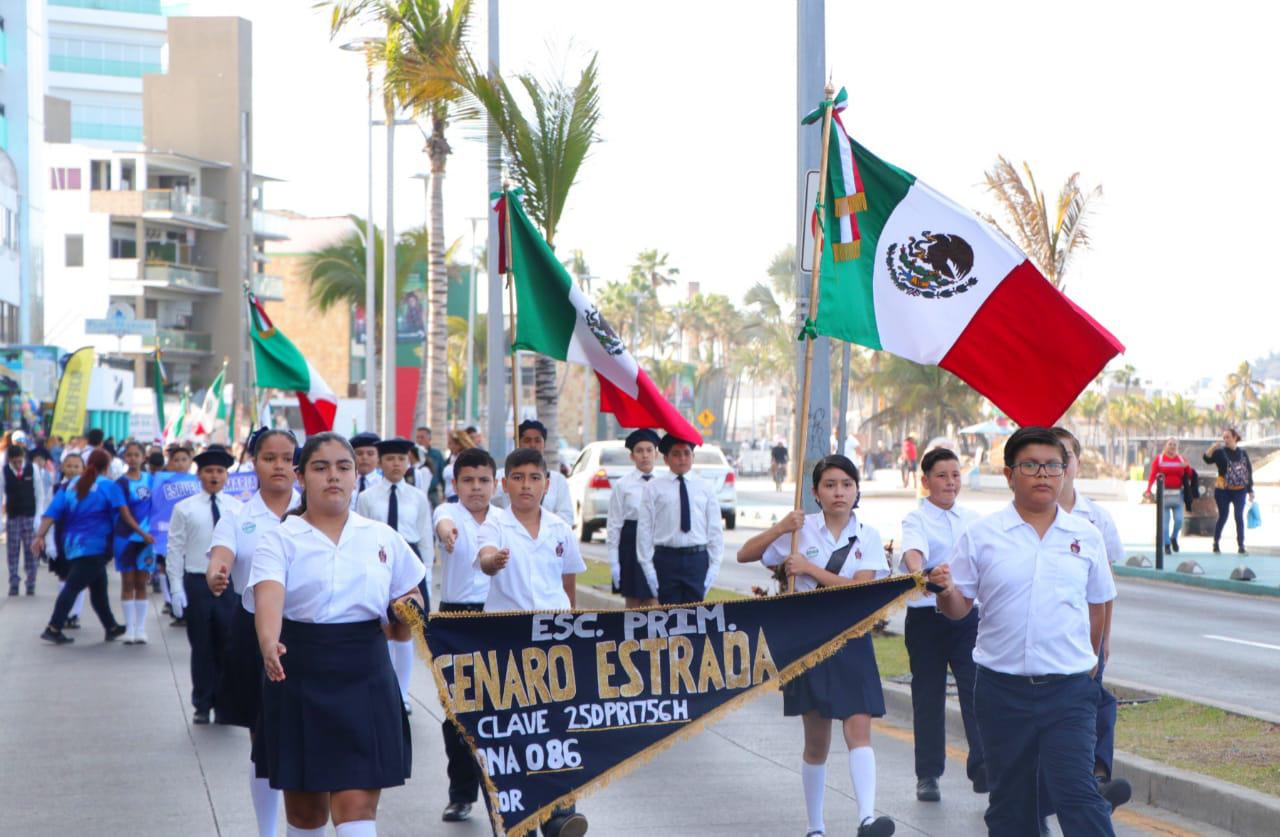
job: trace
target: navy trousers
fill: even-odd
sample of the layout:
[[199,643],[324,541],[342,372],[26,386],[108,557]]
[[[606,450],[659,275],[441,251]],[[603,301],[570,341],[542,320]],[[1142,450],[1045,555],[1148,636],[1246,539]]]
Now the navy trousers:
[[[482,779],[481,769],[476,757],[452,721],[445,717],[442,723],[442,731],[447,760],[447,775],[449,779],[449,803],[472,804],[477,800]],[[460,603],[440,602],[440,612],[483,612],[483,603]]]
[[1039,837],[1038,774],[1042,774],[1049,798],[1064,834],[1114,836],[1108,803],[1101,797],[1093,774],[1099,683],[1085,674],[1037,684],[979,667],[976,675],[975,708],[983,744],[990,787],[989,805],[984,817],[991,837]]
[[705,549],[694,551],[675,550],[657,545],[654,549],[654,567],[658,582],[657,596],[660,604],[673,605],[696,603],[705,600],[706,591],[706,578],[709,566],[709,555]]
[[[1099,668],[1094,678],[1098,686],[1098,698],[1096,706],[1095,728],[1096,732],[1095,757],[1095,774],[1098,767],[1102,769],[1103,780],[1110,781],[1112,776],[1118,705],[1116,697],[1106,689],[1102,682],[1105,663],[1100,661]],[[1039,810],[1042,819],[1055,813],[1043,771],[1039,775]]]
[[220,596],[214,596],[203,573],[186,572],[182,581],[187,599],[187,605],[184,615],[187,622],[186,630],[191,649],[192,704],[197,711],[209,711],[213,709],[223,660],[228,650],[235,611],[239,606],[239,597],[230,588]]
[[945,765],[945,726],[947,671],[950,667],[956,681],[963,723],[968,744],[967,775],[971,781],[985,773],[985,761],[973,705],[976,667],[972,660],[979,618],[977,606],[963,620],[953,621],[932,607],[908,608],[906,617],[905,640],[910,662],[916,775],[920,778],[938,778],[943,774]]

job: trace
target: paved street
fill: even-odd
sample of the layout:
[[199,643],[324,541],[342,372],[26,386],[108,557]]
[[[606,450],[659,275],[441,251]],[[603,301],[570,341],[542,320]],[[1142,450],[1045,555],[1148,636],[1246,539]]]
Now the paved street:
[[[38,597],[0,600],[0,833],[31,836],[156,837],[253,834],[253,819],[246,784],[248,740],[243,729],[189,725],[188,647],[182,630],[169,628],[153,595],[148,646],[105,645],[95,619],[87,612],[75,645],[57,649],[36,639],[52,605],[53,578],[45,574]],[[780,696],[769,693],[585,801],[594,835],[779,835],[804,833],[804,821],[798,773],[800,738],[798,722],[782,717]],[[964,783],[962,742],[953,742],[940,806],[915,802],[909,724],[891,719],[876,726],[880,810],[897,818],[899,834],[959,836],[985,834],[981,818],[983,803]],[[438,817],[447,800],[439,725],[440,709],[421,662],[413,686],[414,777],[406,787],[386,791],[378,820],[382,835],[489,835],[482,815],[463,825],[445,826]],[[1128,805],[1116,817],[1118,835],[1223,835],[1157,809]],[[830,759],[827,823],[830,837],[852,837],[854,805],[841,745]],[[118,602],[117,576],[113,576],[112,600]]]

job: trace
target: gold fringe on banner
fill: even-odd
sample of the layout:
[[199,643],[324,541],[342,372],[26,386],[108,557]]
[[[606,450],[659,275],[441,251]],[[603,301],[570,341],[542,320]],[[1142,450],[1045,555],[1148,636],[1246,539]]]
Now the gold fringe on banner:
[[844,243],[833,243],[832,246],[834,261],[839,262],[857,260],[860,256],[860,240]]
[[854,194],[842,197],[836,198],[834,204],[834,210],[837,217],[843,217],[853,213],[861,212],[868,210],[865,192],[859,192]]
[[[498,791],[481,760],[481,772],[489,802],[491,820],[496,834],[512,837],[527,837],[549,819],[555,810],[575,803],[581,798],[604,788],[615,779],[623,777],[674,745],[699,733],[709,724],[764,693],[768,687],[778,688],[834,655],[850,640],[863,636],[878,622],[905,606],[907,599],[918,595],[924,590],[925,578],[921,572],[910,576],[915,582],[912,588],[818,648],[779,671],[777,679],[764,682],[750,688],[687,724],[674,733],[615,765],[597,777],[530,814],[510,830],[504,830],[499,811]],[[399,603],[396,607],[397,616],[412,628],[420,656],[428,666],[435,680],[442,708],[475,754],[478,750],[475,741],[457,720],[444,676],[436,667],[425,638],[424,624],[418,612]],[[464,619],[498,615],[550,613],[584,613],[601,611],[575,609],[570,611],[474,612],[432,614],[430,618]],[[893,577],[843,586],[869,586],[901,580],[902,576]],[[816,590],[786,595],[790,597],[820,595],[834,588],[820,588]],[[670,609],[669,604],[633,609],[639,611]],[[767,598],[742,599],[738,604],[763,603]],[[725,603],[698,602],[680,607],[708,606]]]

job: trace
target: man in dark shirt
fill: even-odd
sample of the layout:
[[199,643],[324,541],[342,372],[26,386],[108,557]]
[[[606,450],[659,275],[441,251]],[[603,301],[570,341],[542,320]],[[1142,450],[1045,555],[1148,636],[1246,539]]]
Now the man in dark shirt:
[[19,592],[19,558],[25,553],[26,591],[28,596],[34,596],[38,562],[31,548],[37,503],[34,473],[31,464],[27,461],[25,449],[18,445],[11,445],[7,452],[7,464],[4,470],[4,496],[5,500],[7,549],[9,573],[9,596],[17,596]]

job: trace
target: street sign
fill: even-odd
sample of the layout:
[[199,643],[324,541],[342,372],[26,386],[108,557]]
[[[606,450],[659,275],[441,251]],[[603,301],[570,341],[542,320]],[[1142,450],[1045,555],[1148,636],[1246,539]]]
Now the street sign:
[[806,175],[806,182],[805,199],[802,207],[800,223],[801,227],[801,234],[798,238],[802,241],[801,262],[801,271],[812,273],[813,267],[814,230],[812,221],[814,208],[818,196],[819,172],[815,170],[809,170]]
[[110,334],[120,338],[126,335],[155,336],[156,332],[156,320],[136,320],[134,308],[127,303],[117,302],[109,304],[106,319],[86,319],[85,324],[86,334]]
[[696,417],[699,424],[701,424],[704,430],[710,428],[714,423],[717,417],[709,409],[705,409]]

